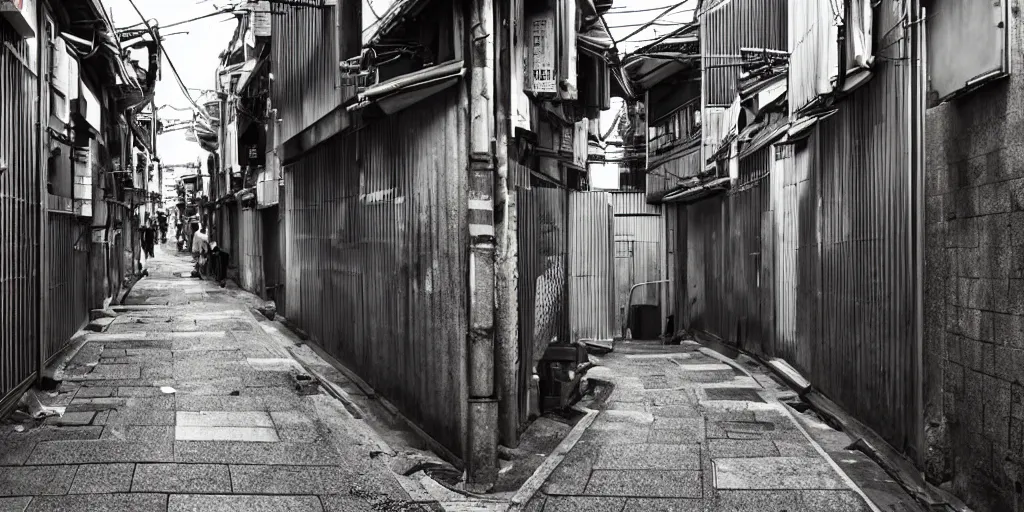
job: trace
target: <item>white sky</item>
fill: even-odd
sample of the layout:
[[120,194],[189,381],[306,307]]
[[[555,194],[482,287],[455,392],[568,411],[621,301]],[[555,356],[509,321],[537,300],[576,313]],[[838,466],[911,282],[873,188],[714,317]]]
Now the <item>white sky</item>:
[[[165,52],[173,62],[186,86],[202,89],[213,89],[219,53],[227,47],[236,26],[233,16],[225,14],[163,30]],[[140,11],[149,19],[156,19],[160,25],[166,25],[210,13],[227,3],[223,0],[134,0]],[[194,162],[200,157],[205,166],[206,154],[197,143],[185,141],[185,130],[159,135],[157,151],[164,165]],[[165,56],[162,67],[162,79],[157,85],[155,99],[157,106],[168,104],[178,108],[191,108],[190,104],[178,85]],[[101,0],[108,12],[113,11],[114,26],[123,27],[142,22],[128,0]],[[165,108],[160,111],[161,118],[191,119],[191,112]],[[192,90],[192,97],[197,100],[202,91]],[[145,50],[139,50],[139,57],[145,59]],[[187,30],[188,34],[168,35]],[[146,67],[147,60],[140,63]]]

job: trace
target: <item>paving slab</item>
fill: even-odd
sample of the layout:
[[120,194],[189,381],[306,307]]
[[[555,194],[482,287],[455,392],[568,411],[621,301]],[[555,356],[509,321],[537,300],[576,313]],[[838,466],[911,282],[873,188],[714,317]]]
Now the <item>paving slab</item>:
[[37,442],[29,440],[14,440],[2,439],[0,442],[0,465],[18,466],[23,465],[27,462]]
[[256,427],[273,428],[274,424],[270,415],[266,412],[259,412],[251,411],[247,412],[233,411],[177,411],[177,426],[198,427]]
[[140,511],[153,512],[162,512],[167,510],[168,496],[158,494],[120,494],[81,494],[62,496],[39,496],[33,499],[26,512],[58,512],[77,511],[100,512],[136,512]]
[[247,465],[231,465],[231,482],[235,492],[245,494],[330,494],[347,493],[355,484],[356,473],[353,468],[341,466],[302,467]]
[[135,464],[127,463],[120,463],[116,464],[86,464],[79,467],[69,494],[125,493],[131,490],[132,480],[135,469]]
[[549,497],[543,509],[543,512],[618,512],[622,511],[626,503],[626,498],[600,497]]
[[585,494],[605,496],[685,498],[701,498],[703,494],[701,483],[701,472],[697,471],[626,470],[594,470],[586,487]]
[[23,512],[26,510],[33,498],[31,497],[0,497],[0,512]]
[[150,426],[113,424],[105,427],[100,439],[114,439],[124,441],[148,443],[157,442],[164,442],[169,443],[174,441],[174,427],[168,426]]
[[584,493],[594,465],[600,453],[601,445],[581,440],[566,456],[542,486],[542,491],[547,494],[556,495],[580,495]]
[[34,467],[26,466],[18,467],[2,466],[0,470],[0,496],[62,495],[67,493],[73,481],[77,467],[73,466],[44,466]]
[[276,429],[259,427],[230,427],[208,426],[189,426],[177,425],[175,429],[175,440],[180,441],[230,441],[253,442],[280,442]]
[[761,440],[710,439],[708,442],[708,450],[711,458],[715,459],[722,458],[763,457],[776,457],[782,455],[774,442]]
[[307,443],[322,440],[324,436],[318,424],[308,417],[300,412],[292,411],[281,412],[281,411],[270,412],[273,421],[277,429],[278,434],[282,440]]
[[249,464],[311,466],[341,464],[345,462],[339,453],[329,446],[317,444],[288,442],[268,443],[197,441],[176,441],[174,445],[174,462],[183,463],[199,463],[232,464],[244,461]]
[[762,458],[724,458],[714,460],[714,485],[719,489],[777,490],[790,489],[848,489],[847,484],[838,476],[833,468],[821,458],[801,457],[764,457]]
[[181,411],[227,411],[231,412],[266,411],[266,406],[262,397],[248,396],[226,396],[204,395],[183,395],[179,394],[176,398],[176,410]]
[[661,445],[649,444],[636,444],[608,445],[601,447],[600,454],[594,465],[594,469],[640,469],[677,470],[686,469],[698,471],[701,467],[701,449],[699,444],[679,445]]
[[626,500],[623,512],[704,512],[704,507],[702,499],[649,498],[630,498]]
[[154,492],[178,494],[205,494],[228,493],[232,492],[230,472],[227,465],[193,464],[139,464],[136,468],[134,479],[132,483],[132,492]]
[[75,395],[75,398],[92,398],[109,397],[113,395],[117,388],[102,386],[81,386]]
[[81,377],[82,380],[117,379],[136,379],[141,378],[141,366],[137,364],[99,364],[93,368],[90,372]]
[[171,495],[167,505],[168,512],[216,511],[223,512],[322,512],[323,508],[319,498],[315,496],[264,496],[242,495]]
[[38,443],[27,464],[34,465],[61,464],[111,463],[122,462],[172,462],[174,455],[171,443],[150,443],[130,442],[108,439],[98,440],[66,441],[48,441]]

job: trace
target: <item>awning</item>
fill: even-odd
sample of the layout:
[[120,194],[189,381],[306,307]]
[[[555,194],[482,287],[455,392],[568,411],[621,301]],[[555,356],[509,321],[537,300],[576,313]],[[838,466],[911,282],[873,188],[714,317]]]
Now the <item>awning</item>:
[[446,89],[455,85],[465,73],[464,62],[460,60],[437,65],[391,79],[373,86],[366,89],[357,96],[357,103],[348,107],[349,112],[366,108],[371,105],[377,105],[386,116],[402,110]]
[[669,194],[663,198],[663,202],[667,203],[671,202],[676,203],[691,203],[699,200],[726,191],[730,186],[731,178],[726,177],[716,179],[704,184]]
[[838,112],[838,109],[832,109],[832,110],[811,115],[796,120],[791,123],[787,131],[787,142],[793,142],[804,139],[809,136],[812,130],[818,123],[818,122],[831,116]]

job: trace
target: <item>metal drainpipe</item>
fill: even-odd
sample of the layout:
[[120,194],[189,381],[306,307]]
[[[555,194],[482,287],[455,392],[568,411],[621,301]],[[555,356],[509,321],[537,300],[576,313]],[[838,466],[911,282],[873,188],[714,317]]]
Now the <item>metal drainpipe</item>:
[[494,132],[494,47],[493,26],[494,2],[490,0],[471,0],[468,30],[468,52],[472,71],[469,86],[469,148],[468,219],[470,240],[469,255],[469,325],[466,369],[468,384],[467,437],[464,459],[467,476],[467,487],[480,492],[492,486],[497,476],[497,436],[498,406],[495,389],[495,261],[494,192],[495,181]]
[[49,280],[47,252],[48,248],[47,240],[48,230],[47,182],[46,159],[43,155],[48,152],[46,138],[43,134],[49,119],[43,118],[49,114],[44,109],[43,98],[47,98],[49,70],[44,69],[44,64],[51,64],[47,58],[49,41],[45,35],[46,17],[45,2],[37,2],[37,29],[40,35],[37,47],[37,64],[39,68],[37,84],[37,112],[36,135],[37,140],[36,155],[36,175],[38,180],[37,189],[39,196],[38,208],[39,212],[39,247],[37,255],[39,274],[38,288],[39,292],[39,303],[37,324],[38,334],[38,354],[37,383],[41,378],[45,369],[46,357],[45,347],[49,313],[48,288]]
[[924,164],[925,122],[925,78],[924,59],[926,55],[924,13],[920,0],[912,0],[909,7],[912,11],[908,17],[913,34],[910,40],[912,65],[911,95],[911,159],[913,174],[911,192],[913,209],[911,213],[914,254],[914,343],[914,360],[915,366],[913,422],[916,432],[916,460],[918,467],[923,468],[927,449],[925,434],[924,378],[924,298],[925,204],[924,186],[925,174]]

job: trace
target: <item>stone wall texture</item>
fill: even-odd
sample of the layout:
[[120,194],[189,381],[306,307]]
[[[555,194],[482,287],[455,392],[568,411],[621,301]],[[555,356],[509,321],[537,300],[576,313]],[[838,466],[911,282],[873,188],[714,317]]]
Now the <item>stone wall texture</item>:
[[1013,77],[987,85],[960,98],[929,110],[926,119],[926,147],[925,366],[926,432],[929,443],[927,474],[934,483],[944,483],[976,510],[1024,511],[1024,293],[1024,76],[1024,31],[1020,21],[1018,0],[1011,5],[1013,41],[1011,47]]

